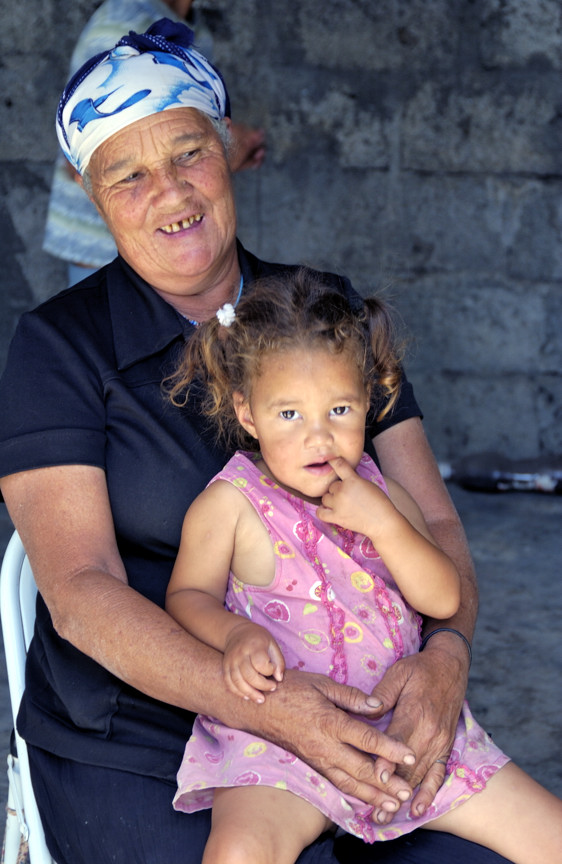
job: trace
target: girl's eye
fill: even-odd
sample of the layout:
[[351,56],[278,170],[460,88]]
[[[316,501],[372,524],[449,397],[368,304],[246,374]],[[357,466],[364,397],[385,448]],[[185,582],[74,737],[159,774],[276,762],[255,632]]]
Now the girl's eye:
[[295,409],[286,409],[280,412],[280,416],[285,420],[293,420],[298,418],[299,414]]
[[337,406],[332,409],[332,413],[336,416],[343,416],[348,413],[350,409],[349,406]]

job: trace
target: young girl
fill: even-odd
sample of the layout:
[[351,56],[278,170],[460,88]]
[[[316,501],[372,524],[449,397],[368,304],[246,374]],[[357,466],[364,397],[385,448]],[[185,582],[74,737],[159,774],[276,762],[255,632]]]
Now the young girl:
[[[204,413],[215,419],[220,435],[242,447],[191,506],[185,518],[180,549],[167,594],[167,610],[192,634],[224,653],[225,686],[242,697],[263,704],[267,693],[281,686],[285,667],[321,673],[370,693],[390,664],[420,648],[420,615],[450,618],[459,604],[459,577],[451,560],[433,543],[418,507],[401,486],[383,477],[364,449],[366,415],[386,393],[390,411],[401,382],[386,311],[377,300],[368,300],[360,311],[352,311],[342,295],[314,284],[305,270],[285,280],[257,284],[235,310],[229,304],[196,331],[170,392],[176,402],[195,381],[204,394]],[[426,824],[488,846],[518,864],[558,864],[562,858],[562,803],[512,764],[483,731],[465,705],[447,763],[445,780],[433,803],[421,818],[416,818],[405,801],[388,825],[374,823],[370,806],[343,793],[302,761],[275,745],[201,715],[197,719],[179,772],[174,807],[188,812],[213,807],[212,829],[203,862],[291,863],[320,833],[338,826],[370,842],[392,838]],[[375,723],[383,732],[391,719],[388,715]]]

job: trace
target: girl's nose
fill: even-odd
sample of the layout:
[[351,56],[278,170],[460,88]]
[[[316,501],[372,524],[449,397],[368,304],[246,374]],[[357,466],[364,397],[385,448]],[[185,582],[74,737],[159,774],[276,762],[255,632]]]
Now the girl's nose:
[[314,446],[324,446],[332,441],[333,437],[331,431],[327,425],[328,424],[320,423],[311,424],[307,431],[306,442],[307,446],[313,447]]

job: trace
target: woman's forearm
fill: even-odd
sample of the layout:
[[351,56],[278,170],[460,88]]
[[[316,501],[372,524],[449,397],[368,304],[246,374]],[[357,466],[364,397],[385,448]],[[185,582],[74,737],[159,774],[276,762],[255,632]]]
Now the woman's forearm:
[[474,632],[478,609],[478,589],[476,575],[465,534],[461,524],[457,521],[439,520],[428,526],[437,543],[446,552],[456,565],[460,578],[461,599],[458,611],[447,620],[439,620],[428,618],[425,623],[424,635],[439,627],[450,627],[458,630],[471,642]]
[[242,619],[225,609],[224,605],[215,598],[202,591],[191,589],[181,589],[172,592],[168,591],[166,598],[166,611],[185,629],[197,639],[220,652],[224,652],[229,635]]

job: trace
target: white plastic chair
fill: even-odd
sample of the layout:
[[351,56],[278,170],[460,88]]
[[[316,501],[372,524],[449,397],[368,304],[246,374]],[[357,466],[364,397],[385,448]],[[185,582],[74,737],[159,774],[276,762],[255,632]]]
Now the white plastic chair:
[[[35,602],[37,590],[31,568],[18,534],[14,532],[7,547],[2,564],[0,580],[0,609],[12,713],[15,729],[17,716],[25,684],[25,662],[27,650],[33,634],[35,615]],[[21,858],[22,841],[28,844],[30,864],[55,864],[47,848],[42,825],[35,799],[30,776],[27,745],[15,730],[17,759],[8,755],[9,797],[8,808],[16,810],[19,832],[11,830],[15,817],[8,815],[4,856],[5,864],[16,864]]]

